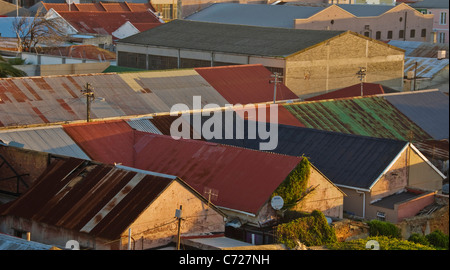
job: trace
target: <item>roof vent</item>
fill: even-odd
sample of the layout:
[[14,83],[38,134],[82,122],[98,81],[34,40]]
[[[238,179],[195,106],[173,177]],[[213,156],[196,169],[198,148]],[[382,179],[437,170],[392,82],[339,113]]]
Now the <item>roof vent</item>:
[[437,59],[440,60],[446,58],[446,50],[438,50],[437,55]]

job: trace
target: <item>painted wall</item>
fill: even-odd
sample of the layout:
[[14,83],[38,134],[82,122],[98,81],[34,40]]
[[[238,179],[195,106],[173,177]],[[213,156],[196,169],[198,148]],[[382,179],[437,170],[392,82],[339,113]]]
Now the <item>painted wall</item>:
[[[432,41],[433,21],[433,15],[429,14],[423,14],[413,9],[406,5],[402,4],[379,16],[371,17],[357,17],[336,6],[332,6],[306,19],[296,19],[294,28],[299,29],[330,30],[349,30],[375,39],[386,40],[428,41]],[[405,33],[404,37],[399,36],[400,30],[403,30]],[[426,33],[425,37],[422,36],[422,29],[425,29]],[[392,37],[388,37],[388,31],[392,31]],[[411,36],[411,30],[415,30],[414,36]],[[379,30],[380,36],[376,36]]]
[[404,58],[404,52],[393,47],[389,47],[385,44],[350,32],[346,32],[340,36],[332,39],[325,43],[321,43],[309,49],[290,56],[286,58],[285,81],[286,86],[288,87],[301,98],[305,98],[360,83],[360,80],[356,74],[360,67],[367,67],[367,74],[365,78],[365,82],[378,83],[398,90],[402,89],[403,80]]
[[442,183],[443,179],[441,175],[434,170],[417,152],[410,148],[409,167],[409,181],[408,186],[426,190],[442,190]]

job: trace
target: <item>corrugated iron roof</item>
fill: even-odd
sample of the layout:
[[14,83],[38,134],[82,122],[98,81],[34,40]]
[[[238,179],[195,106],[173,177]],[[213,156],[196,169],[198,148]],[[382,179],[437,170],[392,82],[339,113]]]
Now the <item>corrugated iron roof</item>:
[[145,11],[149,9],[154,11],[153,6],[149,3],[130,3],[126,2],[110,3],[106,3],[102,2],[98,3],[71,3],[70,5],[67,3],[48,3],[42,2],[42,4],[46,10],[55,9],[57,12],[62,11],[68,11],[75,12],[84,11],[109,12],[126,11],[130,12],[137,11]]
[[[369,189],[382,173],[402,150],[408,144],[406,142],[340,133],[307,128],[283,125],[278,125],[278,146],[270,152],[288,155],[297,156],[304,156],[321,172],[336,185],[356,188]],[[261,142],[267,141],[260,138],[250,140],[246,134],[244,139],[212,139],[208,141],[212,142],[257,150]],[[249,126],[247,122],[245,126]]]
[[382,97],[375,97],[352,98],[344,99],[304,102],[284,106],[307,127],[316,129],[381,138],[387,138],[407,141],[411,139],[414,141],[431,139],[431,136],[403,114],[394,106]]
[[[443,59],[439,60],[436,58],[412,57],[405,57],[404,70],[404,75],[408,77],[408,72],[412,71],[416,71],[416,77],[421,78],[433,78],[436,74],[440,72],[449,66],[449,59]],[[416,62],[417,64],[417,70],[416,67]],[[448,74],[448,69],[447,72]]]
[[0,130],[0,140],[7,144],[11,145],[11,143],[22,144],[24,148],[44,152],[60,155],[85,159],[90,159],[66,133],[61,126],[54,126],[50,127],[46,127],[22,129]]
[[53,250],[58,249],[53,246],[40,243],[32,241],[28,241],[24,239],[1,233],[0,234],[0,250]]
[[13,215],[39,222],[85,233],[105,239],[117,239],[132,223],[174,179],[151,174],[139,173],[127,170],[116,168],[112,165],[96,164],[89,163],[83,160],[71,158],[67,160],[55,160],[27,192],[4,208],[2,215]]
[[418,57],[433,58],[437,58],[437,54],[439,50],[443,50],[447,51],[446,59],[448,59],[449,44],[443,43],[434,43],[426,42],[412,41],[390,40],[388,44],[405,50],[405,57]]
[[404,115],[430,135],[435,140],[449,139],[449,96],[437,90],[426,90],[424,91],[418,91],[384,95],[383,98],[385,99]]
[[64,128],[76,142],[95,159],[107,163],[119,162],[126,166],[178,176],[201,194],[208,188],[218,193],[217,200],[212,202],[217,206],[256,214],[274,191],[301,160],[301,157],[293,157],[210,143],[199,140],[174,139],[168,136],[147,133],[134,130],[128,133],[129,127],[121,126],[114,130],[110,123],[95,123],[83,125],[68,125]]
[[[356,97],[361,96],[361,84],[356,84],[351,86],[340,89],[327,93],[305,99],[307,101],[321,100],[330,99],[336,99],[341,98]],[[363,83],[363,90],[362,92],[363,96],[367,96],[381,94],[385,93],[384,89],[387,88],[380,84],[368,83]],[[388,89],[389,92],[392,92],[392,89]]]
[[[234,66],[195,68],[194,70],[197,72],[231,104],[241,104],[265,102],[273,100],[274,94],[274,83],[269,82],[274,80],[270,71],[262,65],[236,65]],[[283,100],[298,99],[298,96],[294,93],[282,83],[278,83],[277,86],[276,100]]]

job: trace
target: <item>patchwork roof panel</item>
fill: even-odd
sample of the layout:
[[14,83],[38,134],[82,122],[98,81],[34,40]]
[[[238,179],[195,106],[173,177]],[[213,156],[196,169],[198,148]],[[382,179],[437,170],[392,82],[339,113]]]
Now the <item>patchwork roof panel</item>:
[[375,137],[380,138],[387,138],[407,141],[411,140],[415,141],[431,139],[432,137],[395,107],[382,97],[364,97],[362,98],[355,98],[307,102],[285,105],[285,107],[307,127],[321,130],[325,130],[351,134]]

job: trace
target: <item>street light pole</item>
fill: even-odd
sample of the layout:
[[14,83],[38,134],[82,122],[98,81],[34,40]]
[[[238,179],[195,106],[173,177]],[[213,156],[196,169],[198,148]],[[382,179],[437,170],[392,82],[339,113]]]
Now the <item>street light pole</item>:
[[365,78],[366,74],[366,68],[364,67],[360,67],[360,70],[355,74],[359,76],[361,84],[361,96],[363,96],[363,79]]
[[274,96],[273,101],[274,105],[276,103],[276,99],[277,85],[280,82],[279,79],[284,77],[279,73],[277,72],[273,72],[275,73],[270,76],[276,78],[273,80],[269,80],[269,83],[274,83]]

